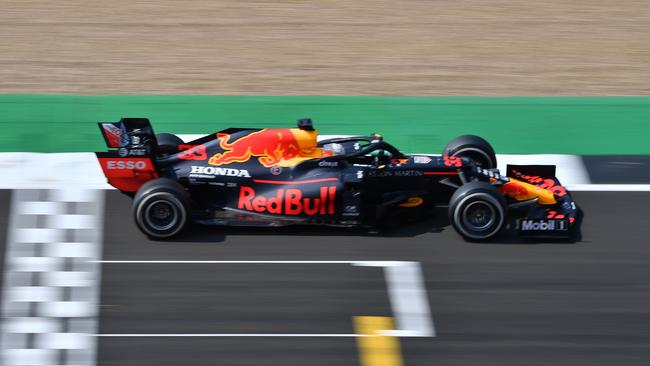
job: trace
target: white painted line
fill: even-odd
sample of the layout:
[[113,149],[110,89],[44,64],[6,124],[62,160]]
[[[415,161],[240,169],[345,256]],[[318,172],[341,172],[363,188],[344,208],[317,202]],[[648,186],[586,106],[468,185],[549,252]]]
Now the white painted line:
[[381,335],[396,337],[403,338],[410,338],[431,337],[436,337],[435,332],[429,333],[425,333],[421,331],[405,330],[398,329],[396,330],[385,330],[380,332]]
[[352,264],[356,266],[373,267],[386,267],[401,266],[412,262],[402,261],[356,261],[352,263]]
[[56,320],[52,319],[36,317],[15,317],[7,320],[2,324],[6,332],[11,333],[46,333],[57,332],[59,329],[59,324]]
[[38,348],[47,349],[86,349],[90,347],[93,340],[92,336],[88,334],[74,333],[50,333],[46,334],[42,334],[37,337],[37,343]]
[[95,315],[96,311],[94,304],[87,301],[56,301],[52,302],[46,302],[41,304],[40,311],[43,316],[61,318],[84,317],[91,317]]
[[40,286],[16,286],[8,289],[6,293],[7,301],[20,302],[43,302],[59,300],[59,292],[55,288]]
[[[383,262],[384,272],[386,280],[389,297],[393,313],[397,323],[397,330],[389,330],[382,332],[386,335],[402,337],[435,337],[435,331],[428,301],[420,264],[417,262],[401,261]],[[374,262],[360,262],[356,265],[367,266],[376,266],[382,262]]]
[[408,333],[425,337],[435,337],[435,332],[431,315],[420,264],[416,262],[409,262],[400,266],[389,266],[384,269],[389,296],[398,327],[398,332]]
[[94,258],[96,255],[96,248],[95,244],[83,242],[53,242],[51,243],[47,243],[45,247],[45,254],[50,257],[69,258]]
[[37,257],[16,257],[8,260],[9,264],[9,269],[16,272],[45,272],[54,271],[58,270],[61,266],[63,262],[59,258]]
[[340,264],[347,264],[356,266],[375,267],[383,267],[400,266],[414,262],[407,261],[394,261],[372,260],[286,260],[101,260],[96,262],[104,264],[327,264],[331,265]]
[[[296,260],[295,261],[289,260],[102,260],[98,263],[109,264],[355,264],[359,261],[344,261]],[[374,261],[365,261],[362,263],[371,263]],[[384,261],[377,261],[377,263],[387,263]]]
[[[85,188],[87,189],[58,189],[53,191],[53,195],[52,200],[59,202],[73,202],[82,203],[86,202],[95,203],[97,197],[97,193],[92,189]],[[79,173],[82,173],[80,177],[86,177],[81,170]],[[94,154],[91,155],[94,157]]]
[[17,243],[43,243],[55,241],[60,241],[63,237],[63,233],[61,230],[48,228],[22,228],[18,229],[15,229],[16,233],[15,239]]
[[90,273],[86,272],[60,271],[55,272],[50,272],[43,280],[43,284],[47,286],[58,287],[87,287],[93,286],[95,282]]
[[55,365],[57,358],[57,350],[33,349],[4,349],[3,359],[5,366],[12,365],[48,366]]
[[49,221],[48,225],[50,228],[59,229],[91,229],[95,227],[94,218],[92,215],[73,214],[69,214],[65,215],[55,215],[47,217]]
[[59,202],[51,202],[29,201],[19,202],[18,214],[25,215],[56,215],[62,213],[64,208]]
[[195,334],[158,334],[154,333],[146,334],[130,334],[96,334],[97,337],[303,337],[326,338],[334,338],[338,337],[347,338],[363,337],[367,335],[349,334],[289,334],[255,333],[248,333],[240,334],[234,333],[230,334],[226,333],[204,334],[199,333]]

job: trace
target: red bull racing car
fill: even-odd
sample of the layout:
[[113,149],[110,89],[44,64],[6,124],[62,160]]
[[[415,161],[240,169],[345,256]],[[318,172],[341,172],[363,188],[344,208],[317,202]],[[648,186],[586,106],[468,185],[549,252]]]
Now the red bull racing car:
[[513,226],[521,235],[571,237],[575,227],[578,210],[570,195],[555,176],[555,166],[528,165],[508,166],[505,176],[496,169],[496,156],[491,146],[482,138],[471,135],[459,136],[447,145],[440,156],[404,154],[377,135],[336,138],[321,140],[309,119],[299,119],[297,128],[230,128],[186,143],[173,134],[155,134],[147,118],[124,118],[117,122],[103,122],[98,124],[110,151],[96,154],[109,184],[133,198],[133,213],[136,224],[143,233],[152,238],[167,238],[179,234],[190,222],[217,225],[279,226],[293,224],[316,224],[350,227],[373,227],[400,218],[420,218],[431,214],[431,207],[448,205],[449,220],[458,233],[468,240],[486,240],[495,237],[507,226]]

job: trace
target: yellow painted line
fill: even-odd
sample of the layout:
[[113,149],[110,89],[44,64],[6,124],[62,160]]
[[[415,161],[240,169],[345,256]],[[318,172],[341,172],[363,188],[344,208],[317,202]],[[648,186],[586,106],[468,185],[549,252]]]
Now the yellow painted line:
[[391,330],[395,329],[392,317],[368,316],[359,316],[354,318],[355,330],[357,334],[362,335],[362,337],[357,337],[357,345],[359,350],[360,366],[404,366],[399,343],[397,337],[384,335],[380,332],[387,330]]

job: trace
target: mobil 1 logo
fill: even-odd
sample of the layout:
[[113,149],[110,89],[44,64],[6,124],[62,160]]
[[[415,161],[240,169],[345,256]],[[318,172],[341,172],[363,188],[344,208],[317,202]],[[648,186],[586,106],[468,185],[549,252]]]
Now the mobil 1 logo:
[[520,219],[519,222],[519,230],[523,233],[529,233],[552,232],[563,232],[569,230],[569,225],[568,220],[564,219]]

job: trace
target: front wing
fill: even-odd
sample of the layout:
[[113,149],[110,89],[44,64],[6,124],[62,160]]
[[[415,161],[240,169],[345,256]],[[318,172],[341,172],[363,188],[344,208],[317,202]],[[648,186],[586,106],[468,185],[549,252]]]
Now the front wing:
[[542,205],[534,204],[522,209],[516,221],[516,228],[521,236],[569,238],[573,237],[578,226],[579,215],[580,211],[573,200],[570,193],[561,184],[555,175],[555,166],[543,165],[507,165],[507,176],[535,185],[553,192],[557,203],[552,205]]

